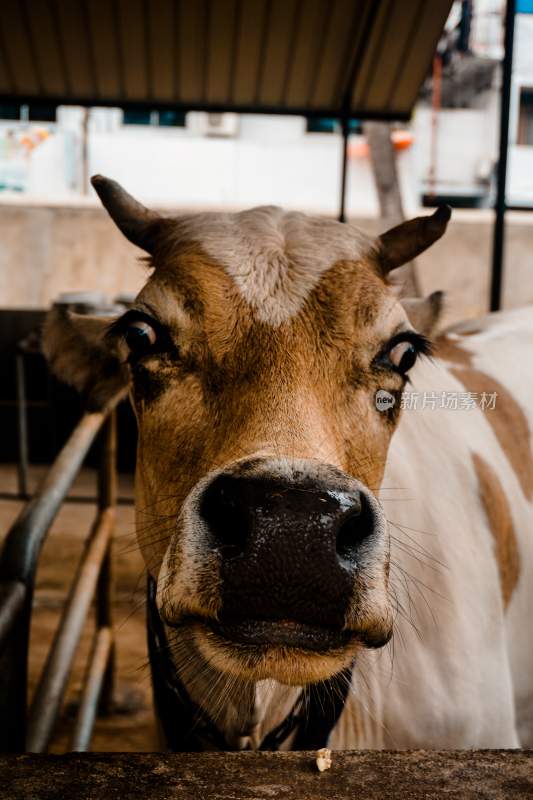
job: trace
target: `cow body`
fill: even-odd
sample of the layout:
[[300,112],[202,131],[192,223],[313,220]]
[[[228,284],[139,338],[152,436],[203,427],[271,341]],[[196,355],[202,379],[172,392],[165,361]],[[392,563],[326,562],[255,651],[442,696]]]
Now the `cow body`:
[[482,392],[498,392],[493,410],[440,408],[406,409],[392,440],[380,497],[391,525],[393,578],[403,612],[396,617],[394,641],[385,650],[365,654],[362,677],[353,696],[354,720],[365,719],[365,725],[352,724],[348,712],[334,741],[337,746],[378,747],[502,747],[531,746],[533,699],[533,639],[528,628],[528,612],[533,602],[533,560],[530,449],[533,379],[532,371],[516,369],[517,360],[526,364],[533,342],[533,316],[530,309],[497,314],[475,323],[476,334],[443,336],[434,362],[422,362],[413,370],[411,390],[427,397],[445,393],[475,392],[479,401]]
[[[387,273],[414,257],[442,235],[450,215],[446,208],[404,224],[372,241],[345,224],[266,207],[238,214],[207,214],[167,220],[144,208],[114,182],[100,177],[93,182],[106,208],[126,236],[149,253],[154,271],[130,310],[109,327],[103,320],[53,314],[45,330],[45,348],[55,372],[86,393],[93,405],[101,406],[127,385],[139,428],[136,482],[137,536],[151,580],[151,638],[156,697],[168,731],[182,720],[199,720],[193,747],[284,748],[322,744],[316,730],[333,748],[512,747],[532,742],[532,645],[527,626],[533,551],[529,528],[533,474],[530,436],[533,381],[509,357],[528,363],[533,330],[528,311],[500,315],[439,339],[434,362],[423,358],[440,308],[440,295],[403,305],[388,281]],[[467,391],[486,404],[495,392],[495,408],[444,408],[443,393],[453,393],[468,405]],[[418,393],[421,406],[401,411],[403,389]],[[191,746],[194,724],[175,738],[182,750]],[[164,714],[175,699],[177,711]]]

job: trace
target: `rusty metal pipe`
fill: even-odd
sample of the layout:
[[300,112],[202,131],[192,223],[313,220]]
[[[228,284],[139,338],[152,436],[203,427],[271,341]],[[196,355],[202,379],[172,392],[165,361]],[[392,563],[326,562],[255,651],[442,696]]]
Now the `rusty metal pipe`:
[[107,551],[112,531],[115,516],[114,509],[108,507],[99,514],[91,532],[66,604],[63,613],[62,618],[35,693],[28,722],[27,750],[31,752],[46,752],[62,702],[75,653],[97,584],[102,563]]
[[[102,447],[98,486],[98,499],[100,509],[116,506],[117,490],[116,458],[117,442],[117,432],[116,413],[112,412],[108,419],[102,432]],[[112,565],[112,541],[110,541],[101,569],[96,592],[96,623],[98,628],[112,626],[113,563]],[[108,710],[111,706],[113,699],[115,684],[115,647],[113,643],[103,681],[100,706],[102,710]]]
[[104,681],[112,651],[113,639],[111,628],[104,627],[97,630],[94,638],[92,651],[88,661],[87,670],[77,716],[71,742],[70,750],[80,752],[88,752],[100,697],[102,692]]
[[29,467],[28,444],[28,431],[27,408],[24,357],[23,352],[18,352],[15,357],[16,369],[16,388],[17,410],[18,442],[18,461],[17,465],[18,479],[18,493],[20,498],[25,499],[29,498],[28,491],[28,471]]
[[0,649],[11,630],[18,615],[23,606],[26,595],[26,587],[21,581],[5,581],[0,584]]
[[105,419],[105,413],[98,412],[85,415],[75,429],[42,482],[33,498],[26,504],[12,526],[6,538],[0,562],[0,578],[21,581],[25,583],[32,580],[37,558],[48,531],[83,462],[86,455]]
[[[116,395],[104,411],[85,414],[79,422],[30,501],[24,507],[7,534],[0,556],[0,590],[7,591],[6,607],[2,606],[0,613],[0,716],[4,723],[0,730],[0,751],[21,752],[27,748],[27,683],[29,634],[35,573],[40,552],[49,530],[82,464],[102,425],[125,395],[123,391]],[[114,460],[107,457],[106,478],[102,478],[104,485],[107,478],[114,481],[108,470],[114,469]],[[110,659],[108,686],[111,691],[113,666]],[[107,490],[107,496],[114,501],[115,492]],[[47,730],[49,723],[44,719],[40,726]],[[54,658],[49,654],[48,663],[58,658],[57,651]],[[63,697],[64,687],[60,687],[59,700]],[[57,714],[57,709],[52,709],[52,717]],[[108,439],[110,444],[115,427]],[[17,588],[9,589],[10,584],[14,584]],[[104,497],[102,485],[100,498]],[[73,651],[67,661],[72,661]],[[108,579],[101,579],[104,585]],[[71,665],[67,665],[67,675]],[[103,551],[109,553],[109,547]]]

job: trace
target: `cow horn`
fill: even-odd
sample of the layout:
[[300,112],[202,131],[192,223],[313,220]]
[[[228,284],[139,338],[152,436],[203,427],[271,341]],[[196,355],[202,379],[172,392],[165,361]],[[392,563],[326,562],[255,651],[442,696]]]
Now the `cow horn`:
[[444,234],[451,215],[451,209],[448,205],[438,206],[436,211],[431,215],[416,218],[402,223],[380,235],[378,239],[380,252],[380,260],[382,269],[385,274],[394,269],[412,260],[428,248]]
[[154,251],[162,217],[148,209],[132,197],[118,182],[100,175],[94,175],[90,180],[103,205],[117,226],[129,241],[152,255]]

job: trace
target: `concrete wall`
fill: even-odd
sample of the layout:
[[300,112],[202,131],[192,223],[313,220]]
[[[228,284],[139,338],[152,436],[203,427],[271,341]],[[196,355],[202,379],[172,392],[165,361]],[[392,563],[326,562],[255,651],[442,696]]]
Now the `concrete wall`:
[[[121,236],[104,212],[90,201],[74,205],[33,205],[20,201],[0,203],[0,307],[46,308],[60,292],[84,290],[102,291],[111,298],[121,292],[136,292],[144,283],[146,272],[138,258],[143,254]],[[441,288],[448,292],[448,320],[454,321],[484,313],[488,297],[492,238],[492,211],[455,211],[447,235],[418,260],[419,277],[425,293]],[[508,213],[506,260],[505,305],[509,307],[533,303],[533,213]],[[380,231],[379,220],[358,218],[353,221],[366,232],[373,233]]]
[[35,206],[18,203],[1,203],[0,208],[0,306],[5,307],[18,307],[31,308],[46,307],[63,291],[98,290],[112,297],[123,291],[137,291],[143,284],[145,271],[135,258],[143,254],[131,245],[120,235],[104,212],[98,206]]

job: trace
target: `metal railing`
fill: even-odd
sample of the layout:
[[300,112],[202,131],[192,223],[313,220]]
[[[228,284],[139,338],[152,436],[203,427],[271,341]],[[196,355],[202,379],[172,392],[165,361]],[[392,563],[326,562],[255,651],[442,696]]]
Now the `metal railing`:
[[[111,546],[116,504],[116,404],[118,396],[113,406],[105,412],[86,413],[77,425],[33,497],[24,507],[7,534],[0,559],[0,752],[46,752],[52,738],[67,686],[74,658],[92,602],[95,600],[96,626],[82,689],[81,698],[69,749],[80,751],[88,750],[98,708],[108,707],[113,694],[114,652],[111,606]],[[101,460],[98,483],[98,511],[90,531],[56,632],[29,709],[27,696],[30,629],[35,579],[40,552],[53,522],[75,479],[91,446],[100,432],[101,439]]]

